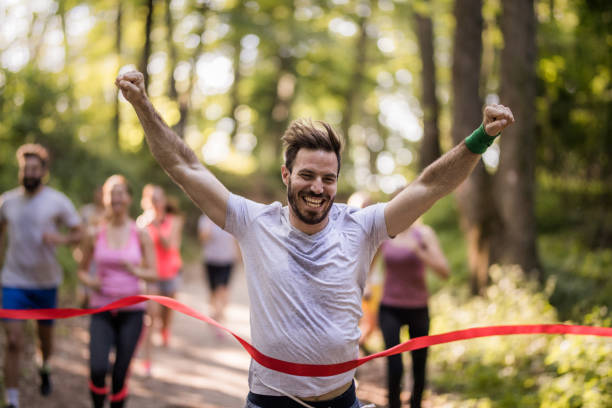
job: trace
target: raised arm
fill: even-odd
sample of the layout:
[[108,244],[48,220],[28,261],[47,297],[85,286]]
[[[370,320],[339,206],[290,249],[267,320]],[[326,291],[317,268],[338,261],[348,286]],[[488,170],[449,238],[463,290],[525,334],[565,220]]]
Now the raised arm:
[[153,106],[146,94],[143,75],[139,72],[132,71],[118,76],[115,83],[127,100],[132,104],[144,130],[150,150],[154,157],[166,172],[211,219],[218,225],[223,228],[225,224],[226,211],[229,192],[225,187],[198,159],[192,149],[187,146],[184,141],[173,132],[163,120]]
[[[410,184],[393,199],[387,205],[385,209],[385,219],[389,235],[394,236],[407,228],[421,215],[426,211],[438,200],[451,192],[465,180],[476,165],[480,157],[480,153],[474,153],[474,143],[471,144],[472,151],[466,143],[462,142],[424,169],[415,181]],[[486,134],[478,135],[481,139],[476,138],[476,144],[483,142],[481,138],[493,138],[509,125],[515,121],[510,109],[502,105],[486,106],[483,112],[483,129]]]

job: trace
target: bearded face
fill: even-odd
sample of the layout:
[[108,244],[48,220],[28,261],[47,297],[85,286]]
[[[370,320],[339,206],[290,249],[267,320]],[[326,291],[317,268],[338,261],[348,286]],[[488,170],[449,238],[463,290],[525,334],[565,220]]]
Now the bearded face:
[[37,189],[40,185],[42,181],[43,180],[39,177],[23,177],[22,182],[23,187],[30,193],[31,193],[37,190]]
[[46,170],[41,160],[34,156],[27,156],[24,161],[19,170],[19,180],[28,194],[29,193],[35,193],[42,183],[42,179],[46,173]]
[[297,153],[291,170],[284,166],[282,170],[283,180],[287,187],[288,199],[293,225],[304,232],[311,234],[320,230],[326,225],[327,219],[336,195],[337,187],[337,181],[338,161],[335,153],[322,150],[316,150],[302,148]]
[[309,188],[299,191],[293,187],[290,179],[288,185],[288,202],[295,215],[303,222],[310,225],[314,225],[319,223],[326,219],[333,203],[335,195],[333,197],[325,193],[315,194],[309,191]]

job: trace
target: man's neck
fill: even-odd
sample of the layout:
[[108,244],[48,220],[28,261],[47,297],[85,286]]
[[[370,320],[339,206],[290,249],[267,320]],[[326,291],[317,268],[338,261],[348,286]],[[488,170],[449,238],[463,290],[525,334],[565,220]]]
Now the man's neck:
[[35,190],[31,191],[22,186],[21,185],[22,190],[27,197],[30,198],[34,197],[37,194],[44,188],[44,184],[40,184]]
[[313,235],[319,232],[324,229],[327,225],[329,221],[329,216],[326,216],[326,218],[320,222],[316,224],[308,224],[300,220],[293,212],[289,207],[289,219],[292,226],[304,233],[308,235]]

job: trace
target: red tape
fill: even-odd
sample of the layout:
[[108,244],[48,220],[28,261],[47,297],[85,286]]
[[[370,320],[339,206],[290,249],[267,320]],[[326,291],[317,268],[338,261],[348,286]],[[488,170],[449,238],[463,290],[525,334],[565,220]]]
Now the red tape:
[[263,354],[242,338],[212,319],[179,302],[174,299],[162,296],[148,295],[139,295],[124,298],[97,309],[44,309],[18,310],[0,309],[0,318],[23,319],[57,319],[88,315],[121,308],[149,300],[154,301],[169,308],[217,327],[228,332],[239,342],[255,361],[267,368],[290,375],[323,377],[336,375],[353,369],[373,359],[440,344],[475,338],[503,335],[532,334],[558,334],[591,335],[605,337],[612,337],[612,328],[603,327],[557,324],[527,325],[511,325],[480,327],[461,330],[440,334],[414,338],[389,349],[361,358],[341,363],[321,365],[294,363],[273,358]]

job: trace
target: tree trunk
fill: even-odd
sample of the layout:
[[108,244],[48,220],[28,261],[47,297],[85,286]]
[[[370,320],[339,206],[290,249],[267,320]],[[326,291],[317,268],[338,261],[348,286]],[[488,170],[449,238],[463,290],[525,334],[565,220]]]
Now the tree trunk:
[[[191,60],[191,75],[187,89],[183,92],[179,93],[177,92],[173,75],[176,62],[173,62],[170,86],[170,95],[176,97],[179,105],[179,120],[172,128],[178,136],[184,139],[189,114],[191,95],[194,84],[194,79],[196,75],[195,69],[198,58],[203,48],[201,40],[194,50]],[[200,39],[205,30],[206,13],[208,9],[207,3],[203,3],[198,10],[202,17],[202,24],[197,33]],[[166,0],[167,4],[166,14],[169,33],[172,33],[172,20],[171,11],[169,6],[170,0]],[[171,60],[176,61],[176,51],[174,43],[170,43],[170,38],[168,46],[174,49],[174,57],[171,56]]]
[[[481,12],[482,4],[481,0],[456,0],[454,12],[456,20],[452,74],[453,97],[453,120],[452,137],[455,144],[461,143],[482,121],[482,101],[479,94],[480,70],[482,55],[482,36],[483,21]],[[458,189],[456,194],[461,220],[461,225],[467,240],[471,287],[472,293],[476,294],[481,293],[488,282],[488,266],[493,259],[492,252],[496,246],[492,241],[499,226],[497,211],[494,205],[491,179],[481,161],[470,176]]]
[[433,36],[433,24],[430,16],[415,13],[416,31],[422,63],[421,77],[422,87],[422,96],[421,103],[424,115],[424,133],[420,151],[419,164],[419,170],[422,170],[435,160],[440,156],[439,132],[438,123],[439,107],[436,95],[436,83]]
[[[121,0],[117,1],[117,12],[115,26],[116,31],[115,46],[115,53],[116,51],[118,69],[121,68],[121,56],[122,48],[121,50],[122,34],[122,16],[123,12]],[[113,121],[114,139],[116,147],[119,147],[120,111],[119,90],[115,88],[115,115]]]
[[496,194],[504,223],[504,243],[501,255],[504,262],[519,264],[525,272],[538,276],[539,265],[536,247],[536,239],[534,203],[535,151],[535,107],[536,77],[535,73],[536,41],[535,35],[536,23],[533,0],[506,0],[502,2],[503,10],[501,25],[505,45],[501,55],[501,87],[500,92],[501,102],[511,108],[516,119],[516,123],[505,131],[500,141],[501,153],[496,185],[498,190]]
[[[239,122],[236,118],[236,110],[240,104],[240,99],[239,88],[241,79],[240,64],[241,63],[240,58],[242,47],[241,43],[242,33],[240,23],[236,22],[233,27],[234,32],[231,40],[233,51],[234,51],[233,58],[234,76],[232,86],[229,92],[230,98],[230,115],[234,120],[235,125],[230,136],[232,143],[235,139],[235,137],[238,132],[238,126]],[[234,12],[236,15],[241,16],[245,14],[244,6],[244,2],[240,1],[235,7]]]
[[178,63],[177,50],[173,39],[174,29],[172,11],[170,6],[172,0],[165,0],[165,18],[167,33],[167,38],[166,36],[170,68],[170,73],[168,87],[169,98],[173,99],[177,98],[178,94],[176,87],[176,82],[174,78],[174,72]]
[[147,0],[147,11],[145,27],[145,41],[139,67],[140,73],[141,71],[144,76],[145,87],[148,91],[149,79],[148,72],[147,68],[149,59],[151,54],[151,40],[150,35],[152,30],[153,18],[154,4],[154,0]]
[[295,58],[291,55],[289,51],[280,47],[278,57],[280,62],[276,83],[276,90],[271,112],[271,133],[274,137],[275,145],[274,143],[275,159],[272,164],[276,167],[276,160],[280,155],[282,146],[279,140],[289,125],[290,112],[294,100],[297,77],[295,71]]
[[350,146],[349,129],[352,122],[352,119],[355,114],[356,108],[359,104],[359,87],[363,80],[364,72],[366,63],[367,39],[366,25],[369,18],[364,16],[359,18],[359,36],[356,45],[356,51],[352,75],[344,96],[345,101],[345,108],[342,117],[341,128],[345,141],[344,152],[350,152]]

